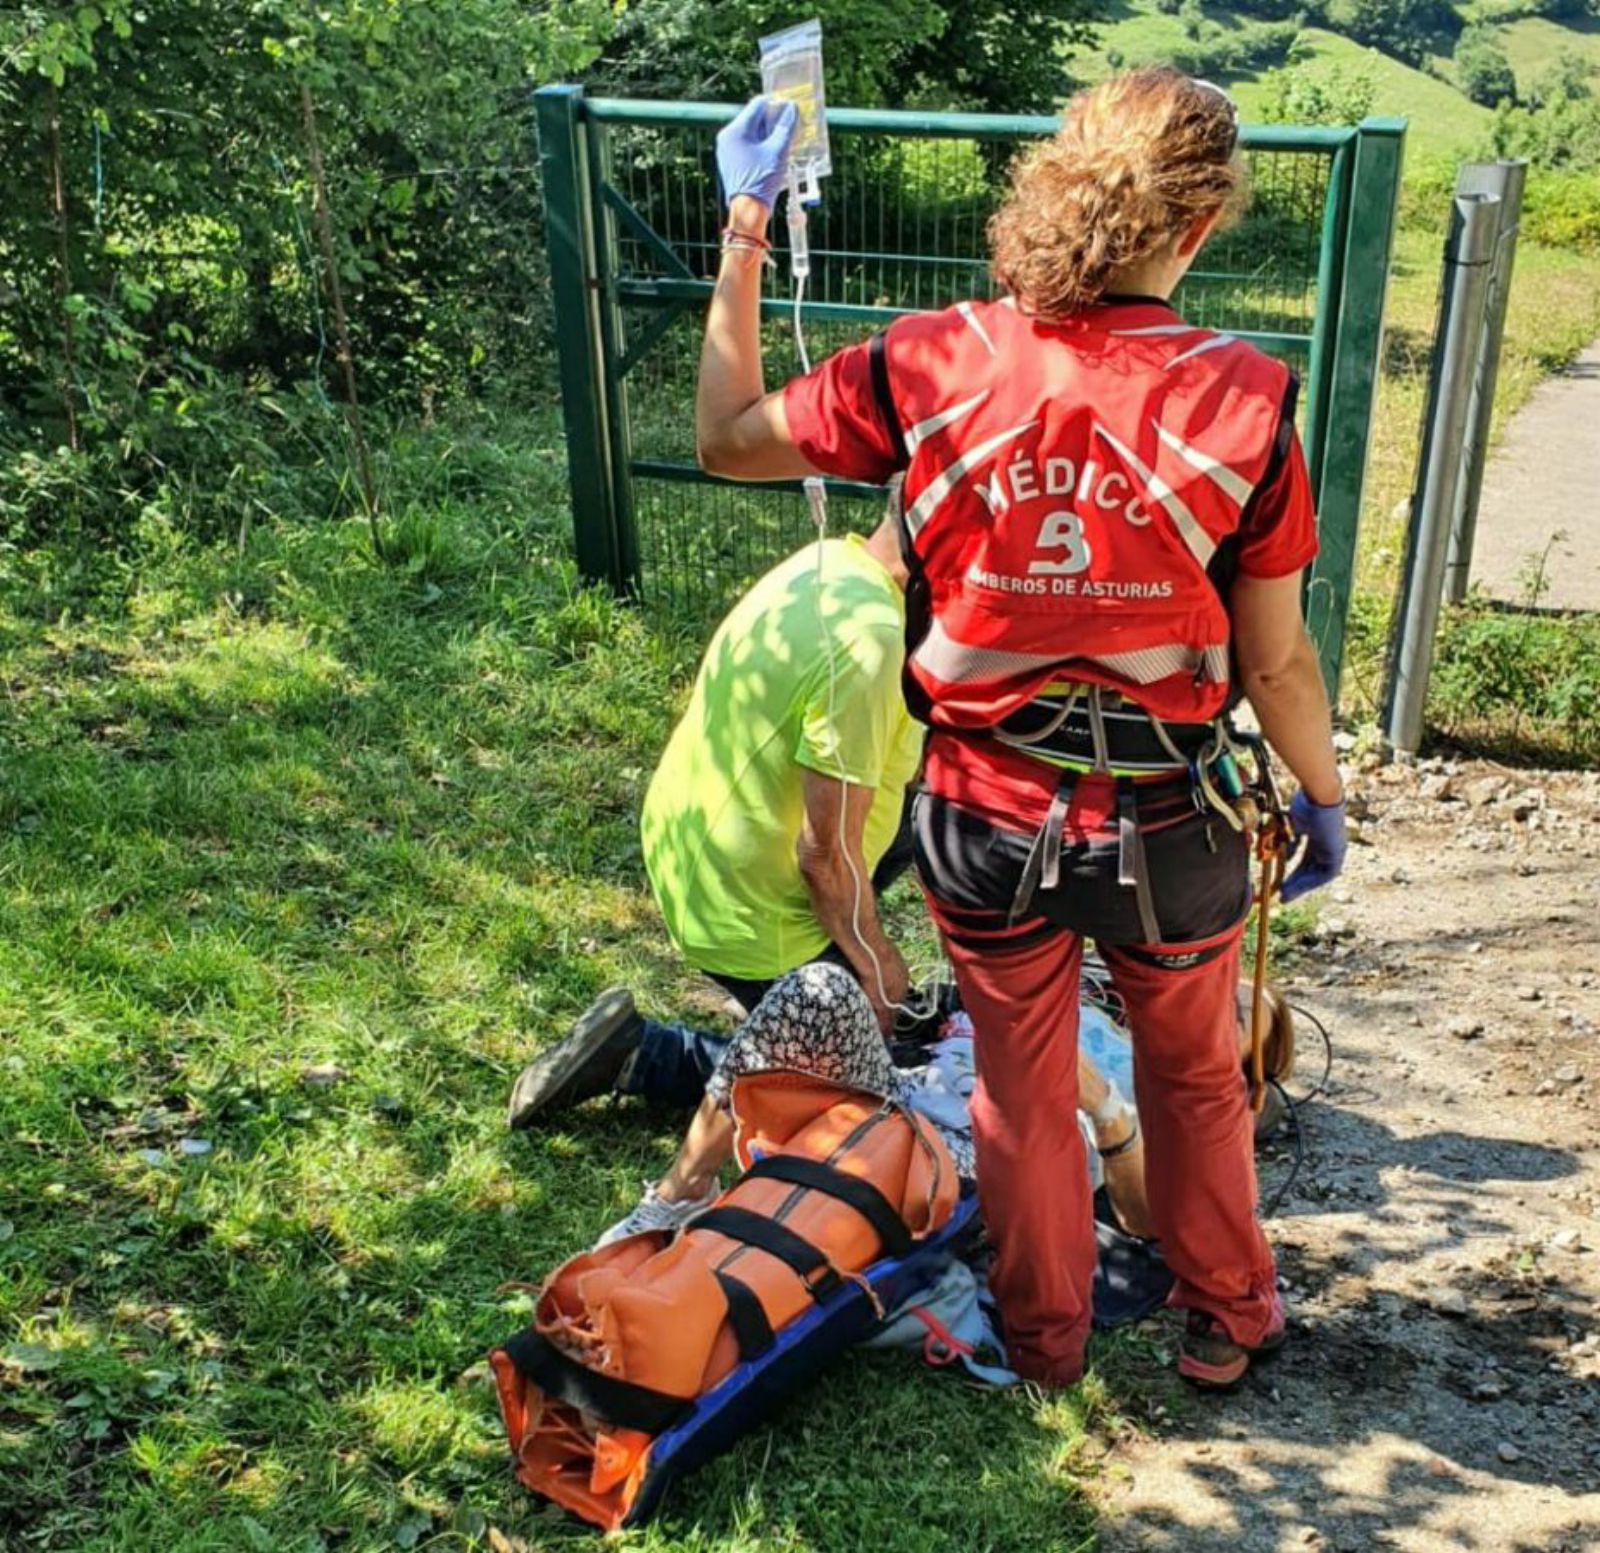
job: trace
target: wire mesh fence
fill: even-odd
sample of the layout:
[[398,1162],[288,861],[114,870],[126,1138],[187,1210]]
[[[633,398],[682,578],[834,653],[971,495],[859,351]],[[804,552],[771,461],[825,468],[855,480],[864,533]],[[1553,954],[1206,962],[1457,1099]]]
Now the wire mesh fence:
[[[547,182],[558,107],[572,119],[569,148],[587,164],[572,180],[591,225],[595,339],[579,340],[574,319],[556,317],[565,368],[576,349],[598,356],[597,414],[609,443],[610,483],[601,509],[589,510],[574,479],[580,552],[597,572],[655,604],[713,612],[755,575],[812,534],[799,491],[710,482],[694,466],[693,405],[703,311],[719,256],[721,217],[714,163],[714,135],[730,111],[708,105],[591,101],[565,88],[568,99],[544,103]],[[811,266],[804,325],[814,361],[882,326],[896,315],[998,294],[987,260],[987,226],[1018,148],[1053,128],[1052,120],[843,111],[829,113],[834,169],[810,218]],[[1351,330],[1342,364],[1335,348],[1353,279],[1348,263],[1361,130],[1246,129],[1243,142],[1254,197],[1242,221],[1212,242],[1175,301],[1191,323],[1245,337],[1286,360],[1306,382],[1300,410],[1314,479],[1322,477],[1329,410],[1343,365],[1356,390],[1355,413],[1368,413],[1377,332]],[[765,278],[763,338],[770,384],[798,369],[790,321],[790,282],[779,235],[779,263]],[[871,527],[880,509],[871,487],[844,487],[832,509],[840,526]],[[1333,520],[1353,529],[1362,469],[1345,455]],[[1389,249],[1386,224],[1378,246],[1379,288]],[[567,374],[563,392],[585,387],[581,375]],[[1340,630],[1346,588],[1336,588]]]

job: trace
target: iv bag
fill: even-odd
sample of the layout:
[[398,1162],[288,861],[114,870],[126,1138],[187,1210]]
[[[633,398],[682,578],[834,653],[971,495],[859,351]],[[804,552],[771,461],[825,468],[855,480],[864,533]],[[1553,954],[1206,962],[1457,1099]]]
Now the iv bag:
[[832,173],[823,84],[820,21],[812,20],[759,39],[763,94],[773,100],[794,102],[799,116],[789,155],[808,202],[818,199],[817,179]]

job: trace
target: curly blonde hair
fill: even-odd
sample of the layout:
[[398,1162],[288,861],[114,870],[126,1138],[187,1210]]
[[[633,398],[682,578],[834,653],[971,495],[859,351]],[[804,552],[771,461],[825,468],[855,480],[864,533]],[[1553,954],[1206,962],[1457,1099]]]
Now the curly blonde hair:
[[1201,218],[1216,214],[1224,223],[1238,214],[1246,195],[1244,167],[1237,151],[1237,116],[1231,101],[1217,88],[1165,67],[1123,73],[1074,97],[1063,112],[1059,133],[1024,153],[1013,167],[1008,195],[989,223],[992,273],[1026,312],[1048,318],[1066,316],[1099,300],[1120,271],[1149,258]]

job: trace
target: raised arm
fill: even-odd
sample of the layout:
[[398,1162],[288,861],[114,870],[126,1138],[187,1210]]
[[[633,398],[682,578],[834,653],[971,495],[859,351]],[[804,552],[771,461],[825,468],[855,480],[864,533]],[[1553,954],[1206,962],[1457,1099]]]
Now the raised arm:
[[796,115],[792,103],[770,108],[766,99],[756,98],[717,136],[718,168],[728,206],[728,227],[706,326],[696,400],[696,437],[698,458],[706,472],[731,478],[754,479],[794,478],[817,473],[797,449],[790,433],[781,392],[765,391],[759,326],[762,271],[772,205],[783,186]]

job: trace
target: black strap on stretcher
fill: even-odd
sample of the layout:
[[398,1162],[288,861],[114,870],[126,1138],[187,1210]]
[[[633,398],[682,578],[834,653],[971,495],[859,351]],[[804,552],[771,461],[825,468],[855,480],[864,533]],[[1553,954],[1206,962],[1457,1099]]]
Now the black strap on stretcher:
[[546,1393],[574,1407],[596,1414],[614,1426],[657,1435],[670,1427],[690,1409],[693,1400],[674,1397],[660,1391],[600,1373],[577,1362],[530,1327],[506,1342],[503,1350],[521,1374]]
[[[899,1214],[879,1188],[870,1181],[849,1174],[828,1163],[788,1154],[775,1154],[758,1159],[746,1172],[740,1180],[767,1179],[823,1193],[849,1206],[866,1219],[875,1231],[886,1254],[896,1257],[908,1256],[913,1246],[912,1238]],[[702,1218],[694,1221],[697,1226],[705,1224]]]
[[700,1214],[687,1226],[685,1232],[710,1231],[767,1253],[786,1264],[800,1279],[813,1299],[823,1300],[840,1287],[843,1280],[826,1255],[815,1245],[774,1219],[728,1203]]
[[758,1297],[747,1285],[726,1272],[715,1270],[714,1275],[725,1296],[729,1319],[742,1361],[748,1362],[758,1358],[772,1348],[775,1338],[770,1322]]

